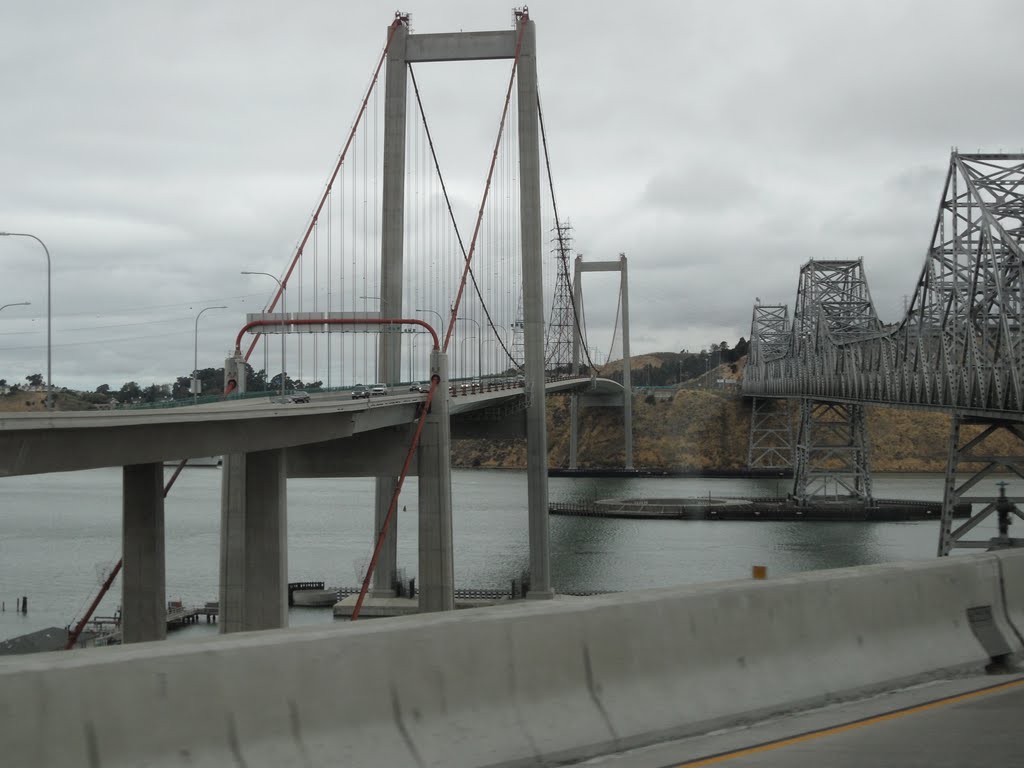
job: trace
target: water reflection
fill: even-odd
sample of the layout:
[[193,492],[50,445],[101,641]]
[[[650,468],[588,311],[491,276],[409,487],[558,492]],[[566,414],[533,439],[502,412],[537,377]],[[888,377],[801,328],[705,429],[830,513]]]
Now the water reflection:
[[786,571],[814,570],[880,562],[884,559],[878,547],[879,532],[876,525],[863,523],[787,522],[777,524],[772,531],[772,547]]

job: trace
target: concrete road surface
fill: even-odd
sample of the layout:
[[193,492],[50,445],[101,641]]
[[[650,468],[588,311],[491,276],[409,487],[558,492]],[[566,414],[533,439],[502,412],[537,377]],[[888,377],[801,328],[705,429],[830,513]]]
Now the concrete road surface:
[[940,681],[776,719],[751,726],[591,759],[578,765],[606,768],[694,768],[706,766],[733,768],[947,768],[1024,767],[1024,673]]

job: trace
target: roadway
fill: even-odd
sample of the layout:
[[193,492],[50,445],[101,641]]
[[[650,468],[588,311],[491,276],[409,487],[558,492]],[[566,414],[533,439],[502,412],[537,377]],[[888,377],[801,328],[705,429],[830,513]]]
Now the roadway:
[[[317,445],[378,431],[381,445],[398,444],[387,430],[406,428],[414,422],[426,394],[405,392],[354,401],[347,392],[314,395],[310,403],[279,403],[271,397],[230,400],[175,408],[3,414],[0,418],[0,477],[7,476],[175,461],[179,459]],[[460,392],[451,399],[450,411],[453,416],[498,405],[523,396],[522,387],[479,392]],[[549,393],[595,387],[589,377],[551,381],[546,388]],[[611,381],[597,380],[596,392],[611,394],[618,385]],[[332,469],[299,468],[302,477],[326,470],[339,477],[337,463]],[[365,473],[366,468],[353,468],[353,472]]]
[[852,768],[877,767],[922,768],[963,768],[979,766],[1024,766],[1024,737],[1020,734],[1024,713],[1024,673],[939,681],[775,719],[752,725],[596,758],[578,764],[596,768],[694,768],[713,765],[725,768]]

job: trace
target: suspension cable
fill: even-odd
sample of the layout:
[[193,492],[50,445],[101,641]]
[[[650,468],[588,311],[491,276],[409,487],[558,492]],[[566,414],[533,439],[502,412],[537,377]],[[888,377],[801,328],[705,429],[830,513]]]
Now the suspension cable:
[[[468,262],[468,258],[466,250],[456,218],[453,211],[446,184],[440,167],[432,137],[427,122],[413,68],[409,64],[409,70],[419,111],[433,162],[436,171],[447,210],[450,219],[464,259]],[[481,292],[474,272],[470,266],[469,275],[476,294],[479,299],[489,326],[494,331],[496,337],[509,360],[515,365],[515,360],[498,333],[494,324],[492,316]]]
[[[389,29],[387,39],[358,112],[335,167],[327,183],[326,188],[285,274],[266,311],[273,311],[282,294],[316,224],[329,195],[331,189],[340,171],[367,108],[370,97],[374,92],[381,71],[397,29],[406,22],[406,18],[397,14]],[[244,358],[247,363],[261,335],[257,334],[249,346]]]
[[519,33],[517,37],[511,73],[505,98],[497,136],[488,172],[484,191],[468,253],[465,257],[465,264],[454,303],[452,309],[452,313],[441,350],[446,352],[453,332],[472,259],[474,255],[495,166],[508,114],[512,90],[520,56],[522,40],[525,29],[525,24],[520,24]]

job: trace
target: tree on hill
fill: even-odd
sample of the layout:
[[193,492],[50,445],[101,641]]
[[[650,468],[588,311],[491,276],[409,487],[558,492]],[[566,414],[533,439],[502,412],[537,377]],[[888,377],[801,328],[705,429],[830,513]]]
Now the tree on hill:
[[123,404],[139,401],[143,394],[140,386],[134,381],[124,383],[115,397]]
[[246,392],[253,392],[266,391],[268,386],[266,371],[262,369],[257,372],[246,362]]
[[154,383],[145,388],[142,395],[142,400],[149,403],[162,401],[170,395],[170,389],[168,385],[156,384]]
[[43,385],[43,377],[41,373],[36,373],[25,377],[29,385],[33,387],[39,387]]

